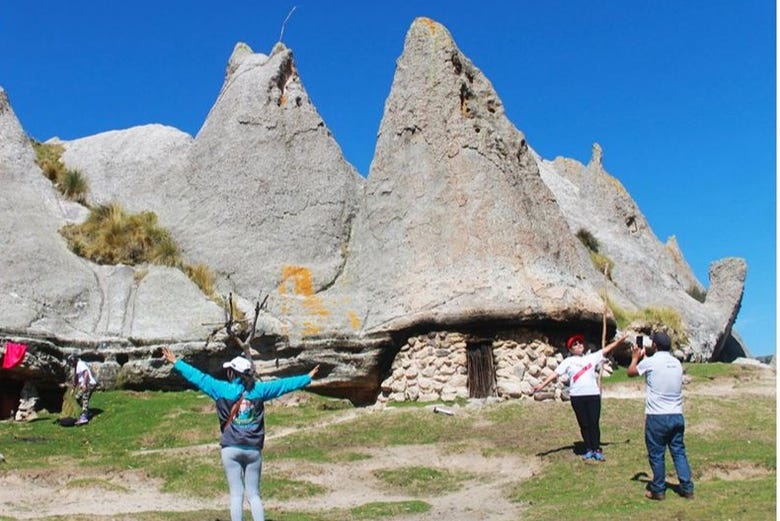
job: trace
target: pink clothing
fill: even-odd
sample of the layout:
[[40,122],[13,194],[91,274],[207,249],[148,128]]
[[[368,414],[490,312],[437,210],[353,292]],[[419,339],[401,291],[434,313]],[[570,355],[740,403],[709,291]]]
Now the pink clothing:
[[5,353],[2,364],[2,369],[9,369],[21,363],[26,353],[28,346],[24,344],[10,342],[6,342]]

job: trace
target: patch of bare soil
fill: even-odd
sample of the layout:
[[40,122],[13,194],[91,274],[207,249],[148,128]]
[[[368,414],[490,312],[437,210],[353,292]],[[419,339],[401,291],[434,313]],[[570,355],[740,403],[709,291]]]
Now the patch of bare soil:
[[36,519],[48,516],[86,514],[106,516],[151,511],[189,511],[213,508],[225,508],[226,499],[204,501],[172,494],[160,493],[160,482],[146,476],[143,471],[126,471],[110,475],[80,470],[76,472],[48,469],[44,471],[24,472],[5,472],[0,475],[0,512],[4,515],[19,519]]
[[304,511],[312,509],[349,508],[376,501],[401,501],[409,499],[409,495],[397,492],[375,476],[375,471],[418,466],[430,467],[445,471],[467,473],[472,478],[462,482],[458,490],[434,496],[424,495],[418,498],[432,505],[431,510],[425,514],[406,517],[393,517],[394,521],[410,520],[421,521],[448,519],[477,519],[494,521],[515,520],[522,518],[521,506],[506,499],[506,487],[530,477],[540,468],[540,458],[523,458],[511,456],[487,457],[472,453],[443,453],[433,445],[392,447],[365,451],[371,458],[347,463],[317,465],[292,462],[280,462],[269,465],[271,471],[278,475],[287,475],[323,486],[329,491],[317,496],[315,500],[309,499],[285,502],[267,501],[269,507]]
[[722,463],[711,465],[703,469],[701,475],[698,479],[705,481],[714,479],[728,481],[738,481],[761,477],[771,474],[773,471],[767,468],[747,462],[736,462],[727,464]]

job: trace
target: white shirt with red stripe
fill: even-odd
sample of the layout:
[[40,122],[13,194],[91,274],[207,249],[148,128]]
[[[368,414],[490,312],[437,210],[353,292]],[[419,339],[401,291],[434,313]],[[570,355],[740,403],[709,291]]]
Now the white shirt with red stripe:
[[577,396],[600,395],[600,389],[598,383],[596,370],[598,365],[604,358],[601,348],[597,351],[586,355],[578,356],[570,356],[562,361],[554,371],[559,375],[567,375],[569,378],[569,392],[570,396]]

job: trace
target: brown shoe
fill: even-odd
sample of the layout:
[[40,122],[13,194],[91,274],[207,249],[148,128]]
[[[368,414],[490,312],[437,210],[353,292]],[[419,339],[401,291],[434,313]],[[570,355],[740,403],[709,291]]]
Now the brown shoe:
[[646,491],[645,496],[647,499],[654,500],[662,501],[665,500],[665,493],[655,493],[651,491],[647,490],[649,491]]
[[684,493],[683,492],[682,497],[686,499],[693,500],[694,498],[694,493],[692,492],[688,492],[690,493]]

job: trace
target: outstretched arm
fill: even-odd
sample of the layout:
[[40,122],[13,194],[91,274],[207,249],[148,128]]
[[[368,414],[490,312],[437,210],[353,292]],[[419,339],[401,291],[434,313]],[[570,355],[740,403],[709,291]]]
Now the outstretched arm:
[[615,348],[624,342],[629,335],[625,334],[618,339],[607,345],[602,349],[602,353],[605,357]]
[[270,400],[287,393],[302,389],[311,384],[313,377],[318,373],[320,366],[319,364],[312,369],[308,373],[297,376],[286,377],[266,382],[260,382],[256,387],[258,397],[264,400]]
[[176,358],[172,351],[167,347],[163,347],[162,350],[162,354],[164,359],[170,363],[174,363],[176,362]]
[[545,380],[533,388],[533,392],[535,393],[539,391],[545,387],[552,381],[558,378],[558,374],[554,372],[552,372]]
[[171,350],[167,346],[162,349],[162,355],[165,360],[174,364],[173,367],[182,377],[210,397],[215,400],[224,395],[229,394],[231,383],[217,379],[203,372],[187,363],[183,360],[178,360]]

